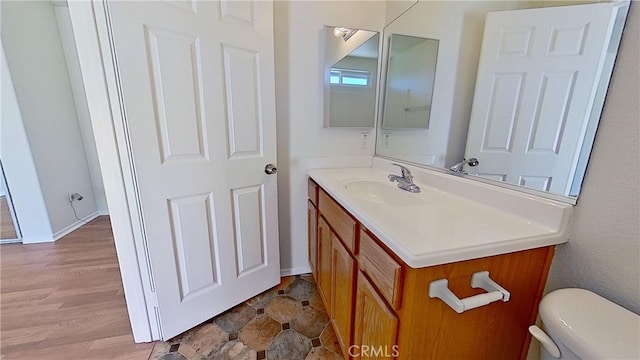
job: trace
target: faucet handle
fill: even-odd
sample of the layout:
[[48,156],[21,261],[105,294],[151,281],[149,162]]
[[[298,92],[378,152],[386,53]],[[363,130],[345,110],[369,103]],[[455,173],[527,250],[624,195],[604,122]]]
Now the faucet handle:
[[475,158],[471,158],[467,160],[468,159],[464,158],[462,159],[464,160],[450,167],[449,170],[456,174],[466,174],[468,173],[464,170],[464,166],[467,165],[471,166],[475,166],[479,165],[479,161]]
[[412,177],[410,170],[406,167],[397,163],[393,163],[391,164],[400,167],[401,173],[403,177],[408,178]]

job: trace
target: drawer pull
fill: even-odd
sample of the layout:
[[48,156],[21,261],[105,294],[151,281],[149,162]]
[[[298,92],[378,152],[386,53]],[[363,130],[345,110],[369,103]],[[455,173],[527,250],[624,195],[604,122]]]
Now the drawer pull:
[[439,298],[443,301],[455,311],[461,313],[468,310],[487,305],[498,300],[505,302],[509,301],[510,293],[489,277],[489,271],[477,272],[472,275],[471,284],[471,288],[480,288],[488,292],[487,293],[475,295],[464,299],[459,299],[448,287],[448,279],[443,279],[432,281],[429,285],[429,298]]

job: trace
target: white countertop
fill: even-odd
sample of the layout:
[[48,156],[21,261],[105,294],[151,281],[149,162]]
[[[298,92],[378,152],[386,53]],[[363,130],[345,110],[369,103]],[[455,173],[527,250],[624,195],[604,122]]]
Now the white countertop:
[[[416,176],[416,170],[412,168],[415,183],[421,188],[421,193],[413,194],[400,189],[386,178],[389,172],[379,168],[345,168],[339,169],[318,169],[309,171],[309,176],[368,229],[403,260],[409,266],[417,268],[484,257],[562,243],[568,241],[564,233],[572,206],[557,202],[449,176],[442,182],[442,174],[430,174],[428,169]],[[458,195],[480,193],[474,200]],[[491,191],[497,192],[493,197]],[[428,183],[442,186],[432,186]]]

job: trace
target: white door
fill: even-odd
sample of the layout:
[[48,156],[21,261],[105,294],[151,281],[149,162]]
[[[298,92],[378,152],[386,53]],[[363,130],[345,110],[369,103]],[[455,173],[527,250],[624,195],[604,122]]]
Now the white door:
[[612,3],[595,4],[509,11],[488,13],[486,20],[465,157],[478,159],[480,164],[467,170],[477,175],[545,191],[568,195],[601,73],[615,17]]
[[277,284],[280,278],[277,219],[276,176],[265,174],[265,165],[276,161],[273,31],[273,11],[271,1],[182,1],[150,2],[113,1],[108,4],[123,111],[128,131],[144,230],[158,302],[161,338],[168,339]]

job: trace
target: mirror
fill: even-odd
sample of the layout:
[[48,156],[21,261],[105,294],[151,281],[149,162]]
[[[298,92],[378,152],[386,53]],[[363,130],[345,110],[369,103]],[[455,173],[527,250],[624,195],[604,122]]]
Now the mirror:
[[325,26],[325,39],[323,75],[324,81],[325,127],[358,128],[373,128],[375,120],[375,109],[378,72],[379,33],[365,30]]
[[383,116],[382,129],[428,129],[438,48],[438,40],[395,34],[391,34],[389,40],[390,44],[388,53]]
[[[391,126],[403,122],[401,115],[387,111],[387,104],[395,102],[391,83],[393,79],[393,61],[382,65],[381,96],[376,147],[376,155],[438,169],[453,174],[449,169],[465,159],[478,158],[478,166],[469,166],[468,160],[457,174],[488,183],[552,197],[572,203],[576,202],[597,128],[628,8],[628,2],[610,2],[578,5],[577,1],[564,2],[546,1],[480,1],[438,2],[418,2],[384,29],[382,59],[394,53],[394,43],[400,36],[434,39],[438,42],[437,57],[430,112],[424,127]],[[431,65],[421,60],[423,67]]]

